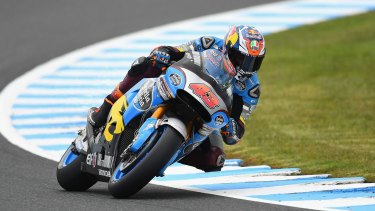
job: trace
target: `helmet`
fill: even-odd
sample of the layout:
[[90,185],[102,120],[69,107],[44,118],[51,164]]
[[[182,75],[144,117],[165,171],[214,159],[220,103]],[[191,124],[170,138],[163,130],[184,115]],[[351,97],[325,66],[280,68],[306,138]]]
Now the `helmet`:
[[223,50],[228,56],[231,62],[236,70],[236,79],[242,81],[248,78],[255,72],[260,69],[261,64],[266,52],[265,47],[265,41],[263,36],[257,29],[253,27],[240,25],[241,26],[232,26],[229,30],[224,39]]

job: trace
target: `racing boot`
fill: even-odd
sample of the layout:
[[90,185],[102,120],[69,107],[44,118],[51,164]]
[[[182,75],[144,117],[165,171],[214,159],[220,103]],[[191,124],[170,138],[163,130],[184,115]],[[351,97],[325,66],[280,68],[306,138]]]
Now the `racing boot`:
[[113,103],[107,98],[105,98],[102,105],[98,108],[94,107],[90,108],[88,112],[87,120],[94,128],[98,128],[102,126],[106,123],[107,117],[112,107]]
[[195,167],[206,172],[221,171],[221,169],[224,165],[225,159],[225,154],[223,150],[223,146],[221,134],[214,132],[201,144],[196,148],[189,154],[179,161],[180,163],[191,166]]

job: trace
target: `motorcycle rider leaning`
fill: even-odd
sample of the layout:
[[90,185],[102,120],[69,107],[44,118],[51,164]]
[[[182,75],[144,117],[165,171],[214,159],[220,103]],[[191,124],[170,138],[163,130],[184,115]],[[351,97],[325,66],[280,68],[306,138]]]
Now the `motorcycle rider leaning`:
[[178,162],[189,165],[205,171],[220,171],[223,166],[225,159],[225,154],[223,150],[223,141],[227,144],[232,145],[237,143],[244,134],[244,130],[245,122],[256,107],[260,93],[260,86],[257,74],[258,69],[259,70],[266,52],[264,37],[256,28],[247,26],[231,26],[224,39],[210,36],[205,36],[176,47],[168,46],[160,46],[156,48],[150,53],[149,57],[141,57],[135,60],[127,74],[124,78],[104,100],[103,104],[98,108],[90,108],[88,115],[88,122],[92,125],[97,128],[104,125],[112,105],[125,93],[137,83],[144,78],[154,78],[160,76],[170,63],[172,61],[178,61],[184,56],[185,52],[191,50],[201,52],[208,49],[217,49],[228,55],[231,62],[236,70],[235,80],[233,80],[233,98],[231,116],[229,123],[222,129],[220,134],[217,130],[213,133],[187,156]]

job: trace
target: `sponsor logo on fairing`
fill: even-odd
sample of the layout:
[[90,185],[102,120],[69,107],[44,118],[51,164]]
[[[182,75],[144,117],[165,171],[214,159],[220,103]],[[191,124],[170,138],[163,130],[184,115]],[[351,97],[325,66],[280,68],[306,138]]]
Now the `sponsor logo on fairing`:
[[178,75],[174,73],[170,75],[170,78],[172,85],[177,86],[181,84],[181,77]]
[[86,162],[88,165],[92,165],[92,154],[88,154],[86,158]]
[[244,91],[246,87],[246,84],[244,82],[237,80],[236,79],[235,84],[236,88],[240,91]]
[[224,117],[222,115],[218,115],[215,119],[215,125],[217,125],[218,126],[223,124],[224,122]]
[[100,176],[111,177],[111,175],[110,171],[102,170],[103,169],[98,169],[98,173]]
[[201,98],[204,103],[211,109],[214,109],[215,107],[219,107],[219,100],[217,97],[211,90],[207,85],[203,84],[197,84],[191,83],[190,85],[189,83],[189,87],[193,92],[194,94]]
[[92,153],[92,166],[95,168],[97,161],[97,156],[95,152],[93,155]]
[[142,87],[137,95],[137,101],[139,105],[142,110],[146,110],[151,106],[152,102],[153,92],[153,88],[154,82],[152,81],[147,81]]

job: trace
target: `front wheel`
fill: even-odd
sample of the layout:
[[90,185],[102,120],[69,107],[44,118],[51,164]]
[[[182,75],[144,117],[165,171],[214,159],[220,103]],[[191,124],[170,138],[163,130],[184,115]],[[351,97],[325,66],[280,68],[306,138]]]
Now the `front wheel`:
[[71,145],[64,154],[61,159],[58,165],[56,173],[57,179],[60,186],[66,190],[71,191],[84,191],[94,185],[97,181],[95,177],[86,173],[81,171],[81,162],[85,162],[86,156],[82,154],[77,154],[71,150],[75,146]]
[[[169,126],[165,126],[165,131],[159,136],[154,137],[159,139],[155,145],[145,153],[140,152],[141,156],[135,158],[135,163],[129,171],[124,173],[120,169],[124,162],[120,162],[113,174],[109,182],[108,187],[109,191],[114,197],[119,198],[123,198],[128,197],[136,193],[152,180],[168,162],[177,151],[184,139],[175,129]],[[148,141],[153,142],[153,139]]]

